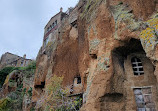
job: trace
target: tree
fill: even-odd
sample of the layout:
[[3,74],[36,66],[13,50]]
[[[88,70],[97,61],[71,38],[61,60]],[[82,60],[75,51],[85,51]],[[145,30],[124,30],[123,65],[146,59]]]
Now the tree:
[[58,111],[78,111],[81,106],[82,102],[82,99],[78,97],[76,98],[72,98],[68,97],[68,90],[63,89],[61,83],[62,85],[63,77],[57,77],[55,74],[51,79],[51,81],[47,88],[46,87],[46,92],[48,96],[45,101],[44,105],[48,107],[45,108],[45,110]]

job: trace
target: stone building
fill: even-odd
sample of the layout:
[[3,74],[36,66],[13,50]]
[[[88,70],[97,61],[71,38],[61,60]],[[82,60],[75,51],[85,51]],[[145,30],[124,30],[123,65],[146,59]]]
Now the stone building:
[[66,15],[67,14],[62,12],[63,9],[61,8],[59,13],[58,13],[51,18],[47,24],[44,29],[44,34],[43,43],[43,47],[41,48],[45,49],[45,48],[50,41],[52,42],[56,40],[54,39],[58,39],[55,37],[58,36],[58,33],[57,33],[61,25],[61,23],[63,19]]
[[43,39],[42,52],[44,52],[47,45],[51,45],[47,43],[54,43],[58,40],[56,39],[61,39],[57,37],[59,37],[62,25],[61,25],[64,20],[65,22],[65,19],[68,20],[71,25],[77,28],[77,22],[78,14],[77,7],[73,8],[69,8],[66,12],[63,12],[62,6],[60,9],[60,12],[55,15],[49,20],[44,29],[44,35]]
[[7,66],[22,67],[26,66],[33,60],[29,59],[26,59],[26,55],[25,53],[23,57],[20,57],[20,56],[7,52],[1,56],[0,64],[0,68],[6,67]]

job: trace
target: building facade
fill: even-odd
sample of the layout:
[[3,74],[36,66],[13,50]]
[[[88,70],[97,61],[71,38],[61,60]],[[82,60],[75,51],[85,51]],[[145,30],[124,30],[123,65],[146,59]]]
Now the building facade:
[[44,33],[43,44],[43,49],[45,49],[46,45],[47,47],[48,42],[53,41],[57,40],[56,39],[57,34],[58,30],[61,25],[62,18],[63,19],[66,15],[67,14],[62,12],[63,9],[61,8],[59,13],[58,13],[51,18],[47,24],[44,29]]
[[26,66],[33,60],[29,59],[26,59],[26,54],[23,55],[25,56],[21,57],[20,56],[7,52],[1,56],[0,65],[0,69],[7,66],[22,67]]

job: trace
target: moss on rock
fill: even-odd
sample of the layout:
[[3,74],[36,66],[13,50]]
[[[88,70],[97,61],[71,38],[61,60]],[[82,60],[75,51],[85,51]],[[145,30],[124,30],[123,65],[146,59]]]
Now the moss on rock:
[[[138,30],[139,29],[142,22],[143,21],[138,21],[135,19],[131,9],[129,9],[127,4],[124,4],[122,3],[115,6],[111,6],[111,10],[115,21],[115,33],[114,37],[117,39],[118,37],[117,32],[119,27],[121,23],[125,23],[126,25],[126,29],[130,29],[132,31]],[[124,30],[123,28],[122,31]]]
[[158,24],[157,26],[158,22],[158,18],[157,16],[153,16],[158,14],[154,14],[152,17],[155,17],[148,20],[149,21],[143,22],[147,25],[147,29],[146,27],[145,29],[141,31],[140,35],[140,39],[143,47],[148,56],[152,56],[154,53],[155,48],[158,42]]

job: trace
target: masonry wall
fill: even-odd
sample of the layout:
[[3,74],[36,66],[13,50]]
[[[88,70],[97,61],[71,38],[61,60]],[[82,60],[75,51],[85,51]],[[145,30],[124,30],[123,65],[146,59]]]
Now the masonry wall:
[[13,54],[6,52],[8,53],[3,54],[1,58],[0,67],[1,68],[8,66],[21,67],[27,66],[30,62],[31,63],[32,60],[31,59],[27,59]]
[[16,62],[15,66],[18,67],[24,67],[31,63],[32,60],[28,59],[21,58],[16,61],[14,62]]
[[9,63],[19,58],[20,57],[9,53],[4,53],[6,54],[2,55],[1,60],[1,64]]
[[54,24],[57,19],[57,24],[61,24],[62,14],[64,12],[59,12],[59,13],[52,17],[45,27],[44,30],[44,36],[47,32],[47,28],[51,26],[49,25],[52,25],[54,21]]

